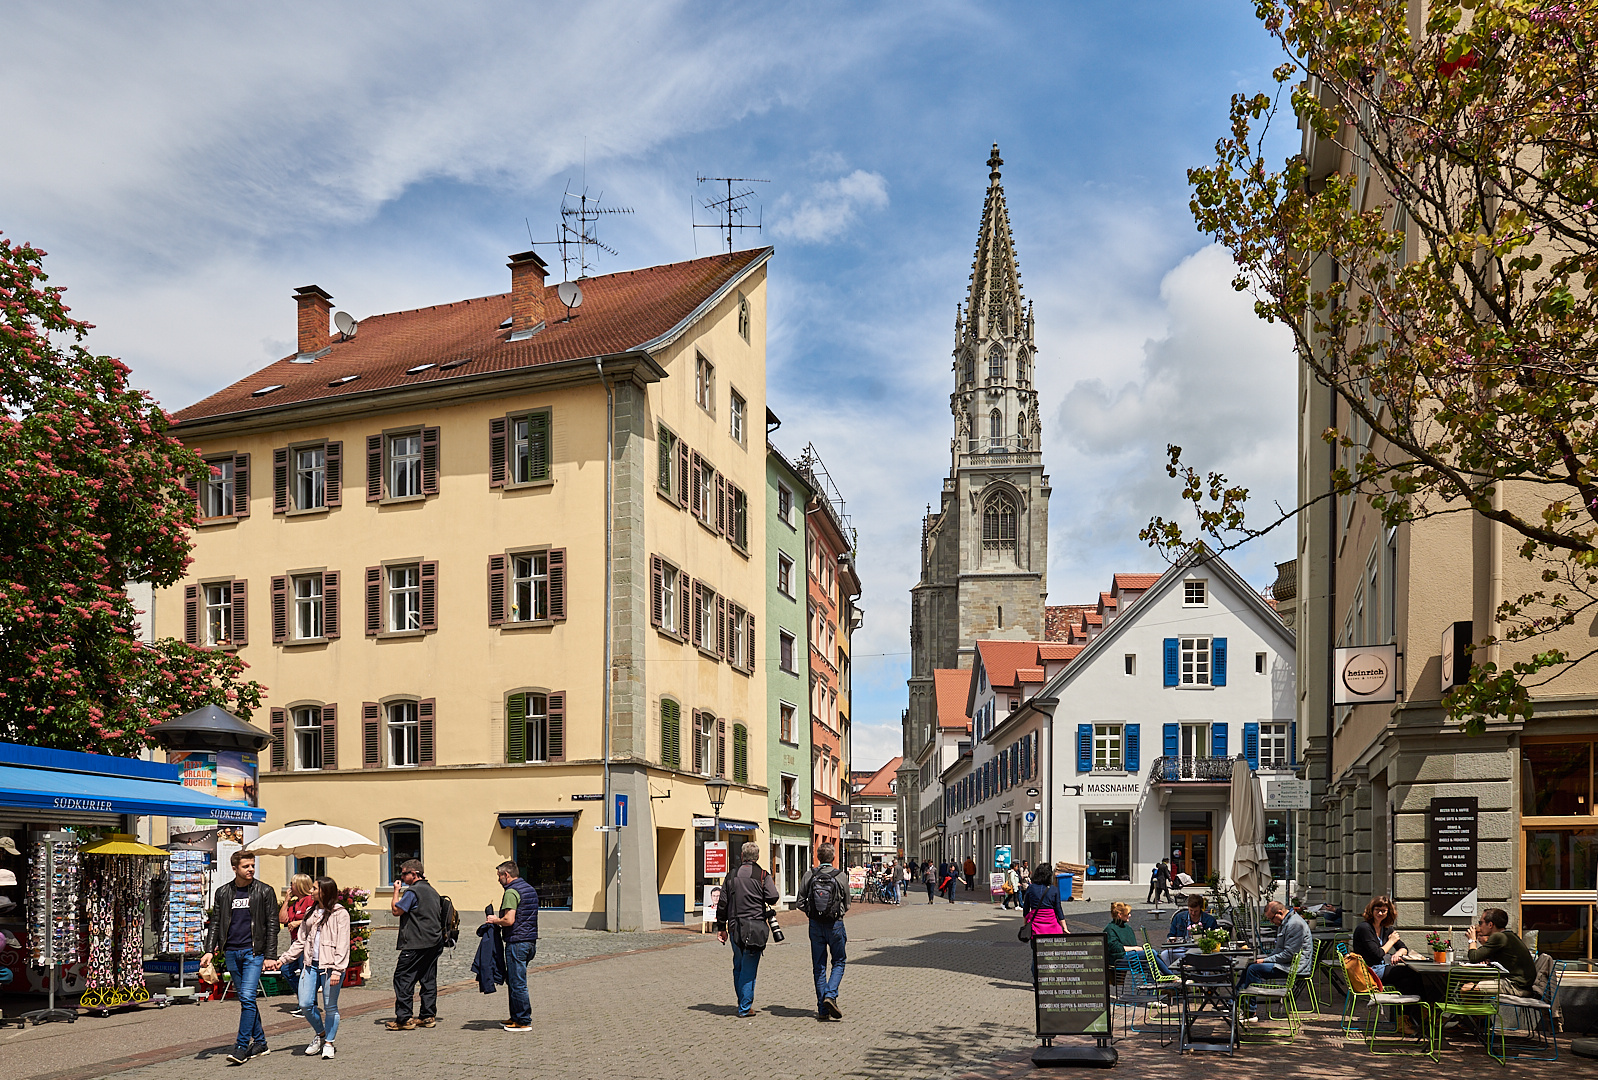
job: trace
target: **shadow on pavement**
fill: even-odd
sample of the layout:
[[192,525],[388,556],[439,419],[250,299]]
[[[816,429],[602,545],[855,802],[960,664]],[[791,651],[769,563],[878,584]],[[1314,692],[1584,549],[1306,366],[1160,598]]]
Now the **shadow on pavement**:
[[703,1003],[689,1006],[689,1010],[708,1013],[715,1015],[732,1016],[736,1014],[738,1007],[734,1004]]

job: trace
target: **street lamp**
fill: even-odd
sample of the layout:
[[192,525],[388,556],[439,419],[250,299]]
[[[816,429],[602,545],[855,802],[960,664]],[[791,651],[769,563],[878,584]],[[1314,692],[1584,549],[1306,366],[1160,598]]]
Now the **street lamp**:
[[944,839],[947,826],[946,821],[938,821],[934,823],[934,827],[939,837],[939,844],[940,864],[946,861],[946,857],[944,845]]

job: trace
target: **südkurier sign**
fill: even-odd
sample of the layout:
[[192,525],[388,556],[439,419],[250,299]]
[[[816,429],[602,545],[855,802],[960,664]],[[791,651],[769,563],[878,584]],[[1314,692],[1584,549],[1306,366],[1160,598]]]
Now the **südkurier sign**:
[[1390,644],[1352,647],[1338,647],[1334,651],[1333,704],[1348,705],[1371,703],[1390,703],[1397,700],[1397,645]]
[[193,818],[232,823],[259,823],[265,819],[266,811],[243,802],[223,800],[184,787],[181,765],[0,742],[0,807],[59,812],[65,816],[86,813]]

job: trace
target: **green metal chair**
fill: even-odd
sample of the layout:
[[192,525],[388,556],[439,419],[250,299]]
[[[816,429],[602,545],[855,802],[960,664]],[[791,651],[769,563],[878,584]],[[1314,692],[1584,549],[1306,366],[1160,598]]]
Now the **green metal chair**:
[[[1285,1030],[1260,1030],[1250,1026],[1240,1027],[1240,1041],[1256,1041],[1267,1038],[1294,1040],[1301,1029],[1302,1023],[1296,996],[1297,984],[1301,977],[1298,972],[1303,956],[1302,952],[1295,956],[1284,979],[1258,982],[1236,993],[1239,1018],[1258,1007],[1258,1000],[1282,1001],[1287,1026]],[[1305,948],[1313,948],[1313,944]]]
[[1180,984],[1180,977],[1173,973],[1167,973],[1161,969],[1159,959],[1156,951],[1152,945],[1145,942],[1143,949],[1147,962],[1147,966],[1155,981],[1156,985],[1163,987],[1174,987]]
[[[1500,969],[1489,965],[1463,965],[1449,968],[1443,1001],[1432,1004],[1431,1055],[1434,1060],[1439,1060],[1443,1026],[1446,1017],[1473,1018],[1482,1026],[1481,1034],[1491,1057],[1502,1065],[1506,1061],[1502,1029],[1495,1023],[1499,1007],[1498,979],[1503,975]],[[1493,1037],[1496,1032],[1498,1039],[1498,1053],[1493,1053]]]
[[[1389,990],[1360,991],[1355,988],[1353,979],[1349,981],[1348,1002],[1352,1003],[1356,997],[1366,1002],[1368,1006],[1367,1022],[1362,1037],[1371,1053],[1389,1056],[1431,1056],[1430,1040],[1421,1048],[1381,1049],[1381,1045],[1403,1044],[1404,1040],[1396,1017],[1405,1006],[1419,1006],[1429,1011],[1430,1006],[1417,995],[1404,994]],[[1379,1043],[1381,1010],[1388,1007],[1395,1008],[1393,1039]],[[1375,985],[1375,977],[1362,957],[1351,954],[1353,962],[1357,964],[1366,985]],[[1345,1003],[1344,1032],[1346,1038],[1353,1014],[1349,1005]]]

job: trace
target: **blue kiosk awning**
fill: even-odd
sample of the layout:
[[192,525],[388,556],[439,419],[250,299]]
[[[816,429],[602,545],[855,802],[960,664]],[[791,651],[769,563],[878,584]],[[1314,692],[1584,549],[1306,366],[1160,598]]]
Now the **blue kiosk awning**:
[[266,810],[241,802],[221,799],[184,787],[179,765],[0,742],[0,806],[59,812],[166,816],[215,820],[230,823],[259,823],[266,818]]

